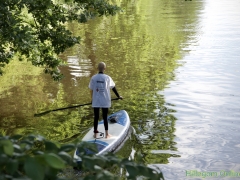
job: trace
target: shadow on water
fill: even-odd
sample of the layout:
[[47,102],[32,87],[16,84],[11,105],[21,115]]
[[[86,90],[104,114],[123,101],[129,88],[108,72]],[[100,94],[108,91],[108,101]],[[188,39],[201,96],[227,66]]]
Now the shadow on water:
[[[135,138],[131,139],[124,149],[132,149],[143,154],[145,162],[149,164],[156,163],[168,163],[168,157],[178,157],[174,139],[175,123],[174,110],[170,108],[172,104],[167,105],[160,91],[167,87],[168,82],[174,80],[174,70],[181,65],[177,60],[181,59],[184,55],[183,49],[194,32],[188,30],[197,25],[197,7],[201,6],[201,2],[170,1],[148,0],[137,1],[133,0],[129,1],[121,0],[119,5],[123,8],[123,12],[113,17],[102,17],[94,19],[85,24],[69,24],[68,28],[82,37],[82,42],[60,56],[69,64],[59,68],[66,77],[59,83],[53,81],[39,70],[29,65],[29,71],[17,71],[19,64],[10,64],[7,70],[8,75],[1,77],[0,102],[0,112],[1,131],[6,134],[17,134],[40,133],[48,138],[62,142],[69,142],[77,138],[81,138],[92,125],[93,113],[90,106],[83,107],[50,113],[40,117],[32,117],[35,113],[52,109],[89,102],[90,98],[88,84],[91,76],[96,73],[96,65],[103,60],[107,65],[106,73],[112,77],[120,94],[124,97],[123,101],[114,102],[110,110],[112,113],[124,108],[129,114],[132,125],[136,131]],[[5,77],[11,79],[10,83]]]

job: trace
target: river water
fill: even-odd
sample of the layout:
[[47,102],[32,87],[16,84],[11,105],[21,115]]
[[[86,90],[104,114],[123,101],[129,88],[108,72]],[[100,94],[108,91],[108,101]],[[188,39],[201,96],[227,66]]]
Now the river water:
[[[240,137],[239,133],[240,127],[240,33],[240,13],[239,9],[240,5],[240,1],[236,0],[232,1],[215,1],[209,0],[204,2],[203,8],[199,15],[199,20],[197,33],[192,36],[192,40],[188,47],[189,53],[181,59],[184,65],[175,70],[176,78],[160,93],[164,95],[165,101],[174,105],[172,108],[177,112],[173,114],[177,119],[175,126],[176,131],[174,132],[177,151],[181,158],[168,158],[168,164],[164,165],[164,174],[167,179],[203,179],[204,173],[209,175],[206,179],[240,179]],[[158,164],[159,168],[163,166]]]
[[65,77],[61,82],[55,82],[47,75],[43,74],[42,69],[33,67],[27,62],[12,61],[5,69],[5,75],[0,78],[0,132],[4,135],[38,133],[50,139],[66,143],[82,137],[87,130],[92,127],[93,113],[90,106],[53,112],[34,118],[35,113],[57,108],[90,102],[88,84],[91,76],[97,73],[96,66],[100,61],[104,61],[107,65],[106,73],[112,77],[120,94],[125,98],[121,101],[114,101],[109,112],[115,112],[124,108],[129,114],[135,132],[118,154],[123,157],[133,156],[135,152],[142,152],[146,164],[157,166],[162,170],[166,179],[174,180],[187,179],[200,179],[206,174],[216,177],[207,177],[207,179],[238,179],[235,172],[240,173],[240,137],[239,133],[240,125],[240,54],[240,19],[240,0],[225,1],[221,0],[189,1],[137,0],[123,1],[116,1],[123,8],[122,12],[113,17],[103,17],[94,19],[85,24],[69,24],[68,28],[81,37],[81,43],[68,50],[60,56],[69,64],[59,67]]

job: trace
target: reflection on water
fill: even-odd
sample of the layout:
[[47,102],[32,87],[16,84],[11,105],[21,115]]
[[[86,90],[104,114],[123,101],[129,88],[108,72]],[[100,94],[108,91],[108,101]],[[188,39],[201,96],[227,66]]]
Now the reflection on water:
[[81,36],[82,40],[80,44],[68,50],[60,56],[68,63],[59,68],[65,77],[60,83],[54,82],[47,76],[43,74],[41,69],[15,61],[6,68],[6,74],[0,78],[0,132],[6,134],[23,133],[21,134],[36,133],[43,134],[48,138],[62,142],[70,142],[77,138],[81,138],[92,125],[93,113],[90,106],[84,106],[80,108],[53,112],[40,117],[33,117],[34,113],[77,104],[84,104],[90,102],[90,96],[88,85],[91,76],[97,73],[96,66],[100,61],[104,61],[107,65],[106,73],[112,77],[120,94],[125,98],[121,101],[114,101],[110,111],[115,112],[124,108],[129,114],[135,133],[132,139],[128,141],[119,154],[124,157],[128,156],[134,152],[142,152],[144,161],[148,164],[154,164],[162,168],[166,179],[186,179],[185,171],[189,169],[195,169],[199,171],[216,170],[222,169],[233,170],[239,169],[239,148],[238,135],[240,95],[239,72],[239,25],[239,14],[235,7],[239,4],[238,0],[229,1],[227,7],[222,1],[169,1],[153,0],[129,1],[118,1],[123,8],[123,12],[113,17],[101,17],[81,25],[69,24],[68,28]]
[[[169,80],[174,78],[173,70],[178,66],[176,61],[182,57],[180,49],[183,43],[188,41],[188,36],[184,30],[187,22],[194,24],[197,18],[195,9],[189,7],[196,7],[195,3],[188,4],[176,2],[162,2],[157,0],[149,2],[145,0],[140,2],[132,1],[122,1],[121,5],[126,11],[113,17],[95,19],[86,24],[81,25],[73,24],[69,24],[69,28],[82,37],[82,43],[67,51],[60,56],[66,61],[67,65],[60,67],[61,72],[66,76],[60,83],[53,82],[48,76],[43,75],[39,69],[34,73],[36,68],[29,66],[31,70],[26,72],[21,70],[14,71],[18,68],[18,64],[10,64],[7,70],[8,76],[1,77],[1,84],[3,88],[1,91],[1,131],[6,134],[11,134],[18,133],[27,134],[32,132],[43,134],[49,138],[63,142],[67,142],[82,136],[87,129],[92,126],[93,113],[91,107],[87,106],[74,110],[59,111],[50,113],[41,117],[33,117],[34,113],[56,108],[68,106],[72,104],[82,104],[90,101],[88,85],[91,76],[96,73],[96,64],[100,61],[106,62],[107,66],[107,73],[113,78],[117,85],[118,90],[125,100],[112,103],[111,113],[123,108],[128,111],[136,131],[136,138],[132,143],[132,148],[143,153],[146,163],[167,163],[169,157],[175,156],[175,154],[163,153],[159,155],[155,153],[150,153],[150,150],[157,150],[161,149],[166,150],[176,151],[174,136],[176,118],[171,113],[175,112],[170,108],[166,108],[165,103],[164,96],[157,93],[165,87]],[[15,76],[18,78],[11,83],[7,79],[9,75],[12,80]],[[6,99],[3,94],[9,93]],[[15,101],[17,96],[19,101]]]
[[91,60],[89,59],[80,59],[76,56],[68,56],[67,58],[68,70],[69,70],[71,75],[75,77],[89,77],[91,73],[89,70],[90,67],[91,69]]
[[[9,134],[19,133],[26,134],[33,132],[43,134],[49,138],[63,142],[68,142],[81,137],[92,124],[93,115],[91,107],[87,106],[74,110],[69,110],[53,112],[41,117],[32,117],[35,112],[67,106],[71,104],[85,103],[90,101],[89,91],[87,87],[91,76],[96,72],[96,64],[100,61],[105,61],[107,65],[107,73],[112,76],[117,85],[118,90],[125,99],[125,100],[113,103],[112,112],[122,109],[128,110],[132,123],[136,130],[136,136],[131,142],[131,149],[142,152],[146,163],[168,163],[168,157],[178,157],[174,139],[175,123],[176,119],[171,113],[175,112],[172,108],[168,108],[163,95],[156,93],[165,87],[169,80],[174,79],[173,71],[178,65],[176,61],[182,58],[181,47],[183,42],[188,42],[189,34],[185,31],[186,25],[195,23],[197,18],[196,14],[195,3],[187,4],[175,1],[163,2],[155,0],[150,2],[145,0],[140,2],[132,1],[122,1],[121,5],[125,10],[123,13],[113,17],[95,19],[84,25],[69,24],[69,28],[82,37],[82,43],[61,55],[69,65],[60,67],[60,69],[66,77],[59,83],[54,82],[46,76],[40,73],[39,69],[30,67],[31,71],[26,71],[16,70],[19,64],[10,64],[7,70],[8,76],[1,77],[1,83],[3,88],[1,91],[1,129],[2,133]],[[11,83],[7,79],[9,75],[11,79],[18,78]],[[157,150],[166,150],[161,153],[152,153]],[[33,73],[36,69],[38,73]],[[8,94],[5,99],[4,94]],[[19,101],[15,101],[17,96]]]

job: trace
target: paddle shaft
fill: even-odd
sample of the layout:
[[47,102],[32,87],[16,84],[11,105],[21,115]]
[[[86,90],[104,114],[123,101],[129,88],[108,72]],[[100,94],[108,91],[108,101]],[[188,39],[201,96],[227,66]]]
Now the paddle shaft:
[[[34,116],[39,116],[49,113],[53,111],[56,111],[68,109],[79,107],[87,105],[91,105],[93,103],[85,103],[87,104],[82,104],[71,106],[59,108],[51,110],[45,111],[41,113],[34,114]],[[111,101],[115,100],[119,100],[121,98],[115,98],[111,99]]]

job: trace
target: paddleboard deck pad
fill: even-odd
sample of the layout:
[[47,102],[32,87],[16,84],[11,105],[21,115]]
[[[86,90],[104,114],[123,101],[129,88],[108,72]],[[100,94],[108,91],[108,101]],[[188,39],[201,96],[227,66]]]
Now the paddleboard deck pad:
[[[97,133],[97,138],[93,138],[94,133],[94,129],[92,127],[89,131],[83,138],[82,141],[86,141],[87,142],[96,144],[97,150],[98,152],[95,154],[98,155],[108,152],[113,152],[117,150],[121,145],[124,141],[128,134],[130,127],[130,119],[127,112],[124,110],[122,110],[108,116],[108,131],[111,136],[110,138],[105,138],[105,131],[103,120],[101,120],[98,124],[98,129],[99,133]],[[74,154],[74,159],[78,160],[76,161],[81,161],[81,159],[78,155],[79,153],[78,149],[77,149]],[[104,134],[101,134],[101,132],[104,133]]]

